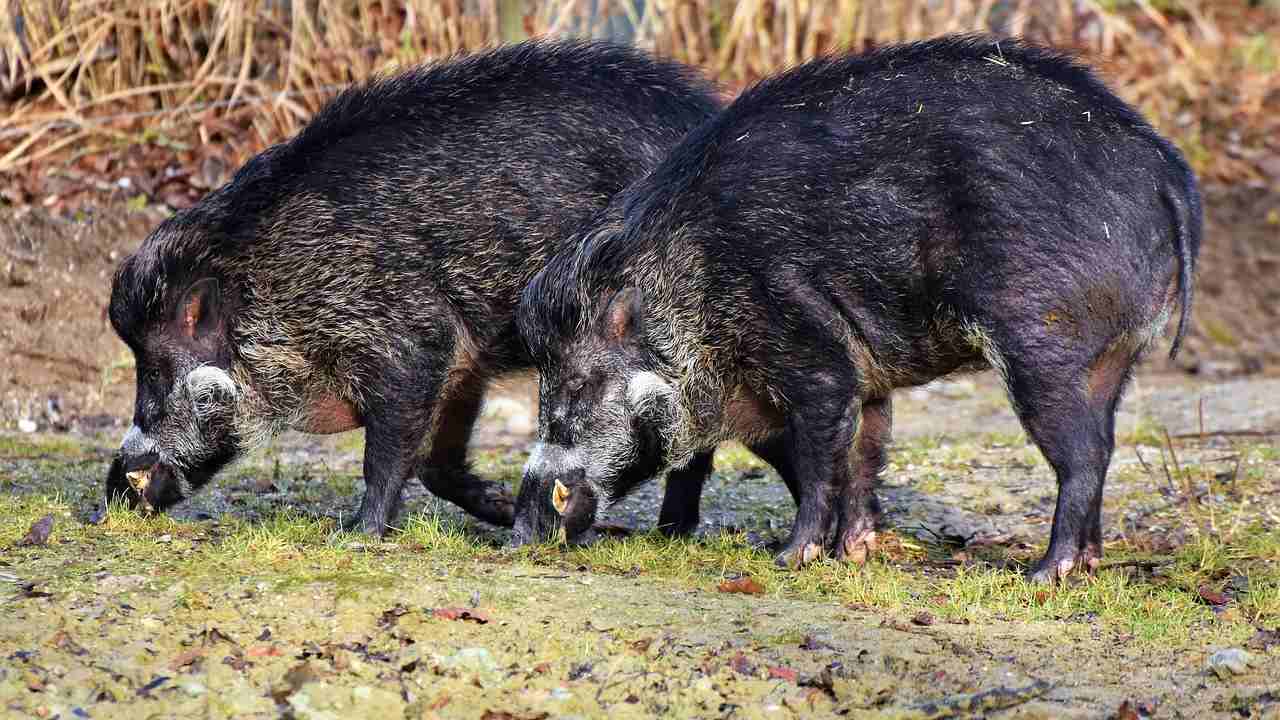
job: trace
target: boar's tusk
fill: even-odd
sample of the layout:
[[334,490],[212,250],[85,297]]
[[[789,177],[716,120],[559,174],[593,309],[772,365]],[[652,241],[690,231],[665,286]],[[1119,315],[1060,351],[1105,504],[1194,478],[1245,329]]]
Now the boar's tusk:
[[552,504],[554,508],[559,514],[563,515],[567,507],[570,495],[570,489],[560,481],[556,480],[552,495]]
[[144,493],[149,484],[151,472],[148,470],[138,470],[127,473],[126,477],[131,487],[141,495]]
[[145,514],[154,512],[154,508],[147,498],[145,492],[151,480],[151,470],[139,470],[126,473],[126,478],[133,489],[138,493],[140,500],[140,504]]

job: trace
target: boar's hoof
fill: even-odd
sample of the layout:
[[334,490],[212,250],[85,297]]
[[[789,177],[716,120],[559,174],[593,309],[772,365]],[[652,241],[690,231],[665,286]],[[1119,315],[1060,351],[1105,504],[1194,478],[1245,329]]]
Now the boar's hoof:
[[374,538],[382,538],[387,532],[389,528],[386,523],[378,522],[375,518],[367,517],[362,513],[357,513],[341,521],[342,527],[346,532],[363,533]]
[[515,506],[515,500],[507,486],[498,483],[482,481],[475,490],[472,501],[463,506],[466,511],[484,521],[500,527],[510,527],[514,526]]
[[876,533],[872,530],[864,530],[860,532],[849,531],[845,533],[836,550],[837,559],[850,564],[863,565],[876,548]]
[[1028,577],[1029,581],[1040,584],[1052,584],[1064,579],[1077,570],[1083,570],[1087,573],[1093,574],[1101,564],[1101,548],[1091,545],[1077,553],[1064,557],[1054,557],[1051,553],[1042,559],[1030,573]]
[[800,547],[789,547],[780,553],[775,559],[776,564],[784,568],[795,569],[802,567],[822,558],[825,552],[824,548],[821,544],[809,542]]
[[468,473],[439,472],[433,469],[421,471],[419,477],[425,488],[437,496],[458,506],[468,513],[479,519],[500,527],[510,527],[514,526],[515,500],[507,485],[478,478]]

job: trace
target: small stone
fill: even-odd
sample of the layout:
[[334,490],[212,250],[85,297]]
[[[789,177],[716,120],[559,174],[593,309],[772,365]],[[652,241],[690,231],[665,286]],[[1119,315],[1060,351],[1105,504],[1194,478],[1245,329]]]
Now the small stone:
[[1247,651],[1237,648],[1233,648],[1219,651],[1210,656],[1208,660],[1208,667],[1220,680],[1226,680],[1235,675],[1242,675],[1248,672],[1249,666],[1253,664],[1253,658]]
[[444,658],[440,665],[464,674],[475,674],[479,676],[488,676],[498,671],[498,664],[488,649],[481,647],[469,647],[460,649],[456,652]]
[[18,420],[17,425],[19,430],[24,433],[34,433],[38,428],[37,424],[30,418],[22,418]]

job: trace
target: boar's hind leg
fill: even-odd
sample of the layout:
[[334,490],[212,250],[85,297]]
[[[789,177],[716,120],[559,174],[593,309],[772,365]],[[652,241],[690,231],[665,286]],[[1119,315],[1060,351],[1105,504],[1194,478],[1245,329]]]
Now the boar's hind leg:
[[668,473],[663,501],[658,520],[658,530],[669,537],[690,535],[696,530],[700,519],[699,505],[702,489],[707,477],[711,473],[713,450],[696,454],[686,467]]
[[477,378],[455,389],[451,396],[440,403],[433,437],[429,440],[430,452],[417,463],[417,476],[429,492],[458,506],[475,517],[498,526],[511,527],[514,523],[514,501],[509,489],[501,483],[485,480],[473,474],[467,460],[467,445],[483,401],[483,383]]
[[892,410],[891,397],[864,400],[855,451],[856,467],[850,472],[850,481],[842,487],[838,510],[838,525],[835,543],[837,559],[858,564],[864,562],[875,546],[875,526],[880,514],[880,506],[875,491],[879,476],[886,464],[887,450],[892,431]]
[[1114,417],[1116,406],[1138,352],[1121,341],[1096,354],[1081,353],[1079,349],[1039,347],[1034,354],[1006,355],[1009,392],[1024,427],[1056,472],[1059,490],[1048,551],[1030,574],[1036,582],[1053,582],[1076,569],[1095,570],[1102,556],[1101,510],[1104,481],[1114,447]]

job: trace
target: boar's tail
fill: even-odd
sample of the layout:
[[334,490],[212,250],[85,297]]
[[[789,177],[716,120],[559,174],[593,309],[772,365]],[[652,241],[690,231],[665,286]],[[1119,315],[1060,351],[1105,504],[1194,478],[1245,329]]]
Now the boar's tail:
[[1179,266],[1178,282],[1180,297],[1180,318],[1169,354],[1170,360],[1176,356],[1186,332],[1192,306],[1193,294],[1193,279],[1202,233],[1202,211],[1194,177],[1188,172],[1190,187],[1179,188],[1182,192],[1165,192],[1164,198],[1173,219],[1174,231],[1174,246]]

